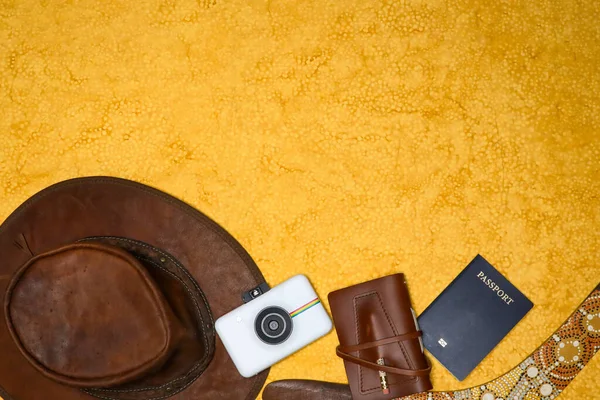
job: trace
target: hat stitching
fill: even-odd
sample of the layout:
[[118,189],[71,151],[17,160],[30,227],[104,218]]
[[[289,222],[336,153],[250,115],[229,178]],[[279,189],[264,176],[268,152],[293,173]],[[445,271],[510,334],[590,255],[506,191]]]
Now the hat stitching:
[[[122,389],[94,388],[93,391],[126,393],[160,389],[167,387],[186,378],[198,369],[203,364],[207,362],[208,354],[200,360],[183,376],[172,380],[160,386],[151,386],[143,388],[131,389]],[[181,271],[183,271],[186,275],[195,285],[209,310],[209,306],[202,292],[194,280],[180,263],[168,254],[163,252],[159,249],[131,239],[111,236],[105,237],[91,237],[83,239],[85,241],[97,239],[109,239],[125,241],[133,244],[142,246],[157,252],[166,257]],[[172,272],[150,259],[141,256],[143,261],[148,262],[172,276],[181,283],[190,296],[198,312],[198,316],[201,322],[204,329],[204,322],[200,308],[197,302],[188,286],[182,279]],[[202,328],[202,333],[204,340],[205,346],[209,348],[208,337]],[[179,393],[184,387],[168,396]],[[94,395],[96,395],[87,391],[91,389],[84,389],[85,392]],[[209,317],[212,323],[212,316],[209,311]]]
[[[208,309],[210,309],[209,304],[204,294],[194,278],[190,275],[186,268],[176,259],[171,255],[169,253],[163,252],[160,248],[151,246],[146,243],[139,241],[130,239],[125,237],[109,236],[96,236],[94,237],[89,237],[82,240],[86,240],[111,239],[114,240],[123,241],[149,249],[157,252],[162,255],[173,263],[187,276],[198,291]],[[209,314],[210,322],[214,323],[211,312]],[[182,283],[187,289],[187,285],[183,282]],[[177,279],[181,279],[178,276]]]
[[[13,293],[26,273],[28,273],[32,265],[40,259],[49,257],[59,253],[63,253],[67,247],[63,247],[34,257],[29,260],[22,266],[19,269],[13,277],[7,288],[5,295],[4,308],[5,306],[5,317],[7,322],[10,321],[10,325],[8,326],[9,332],[13,339],[18,342],[17,345],[23,349],[30,356],[24,356],[30,360],[30,362],[40,365],[47,369],[51,369],[48,365],[36,359],[26,347],[22,340],[14,328],[10,328],[13,324],[11,312],[7,308],[9,303],[12,299]],[[147,279],[142,272],[136,269],[136,273],[141,275],[142,279],[147,283]],[[112,254],[119,258],[124,259],[123,255],[112,252]],[[156,301],[156,293],[152,290],[154,300]],[[166,343],[161,352],[168,345]],[[64,376],[61,374],[57,373],[57,375]]]
[[[176,259],[171,255],[161,250],[160,248],[151,246],[143,242],[137,241],[127,238],[121,238],[113,236],[107,236],[107,238],[112,239],[125,241],[133,244],[137,244],[149,249],[157,252],[172,262],[187,276],[198,291],[208,309],[210,309],[208,302],[203,292],[199,286],[196,281],[189,273],[185,267]],[[209,318],[211,323],[214,322],[211,314],[209,312]]]
[[[125,238],[113,236],[106,236],[104,237],[94,237],[86,238],[86,240],[91,240],[103,238],[126,241],[156,251],[167,258],[175,264],[180,266],[180,263],[169,254],[162,251],[158,248],[151,247],[145,243]],[[159,389],[186,378],[196,370],[200,363],[199,362],[184,376],[157,387],[142,389],[121,390],[117,389],[94,389],[103,392],[138,392],[150,389]],[[144,400],[163,400],[181,392],[195,382],[202,374],[200,374],[178,390],[167,395],[163,396],[146,399]],[[198,290],[207,306],[209,305],[203,293],[194,278],[189,274],[182,264],[180,269],[191,281]],[[262,387],[262,383],[258,389],[256,389],[258,381],[256,378],[253,387],[253,393],[249,393],[246,399],[251,399],[255,397]],[[180,281],[188,291],[187,285],[178,277],[153,261],[148,259],[143,260],[150,262],[159,268],[164,270],[175,277]],[[89,394],[104,400],[114,400],[114,398],[90,393]],[[209,317],[213,322],[212,314],[209,312]],[[194,299],[195,304],[197,308],[197,305]]]
[[[90,390],[102,392],[116,392],[120,393],[135,392],[160,389],[173,385],[179,381],[183,380],[196,371],[201,365],[206,363],[208,357],[207,353],[200,361],[196,362],[192,368],[183,376],[172,380],[162,385],[158,386],[150,386],[142,388],[132,389],[121,389],[99,388],[89,389]],[[157,267],[173,276],[181,282],[180,278],[177,277],[169,271],[164,268],[153,261],[145,258],[140,258],[144,261],[151,263]],[[208,345],[208,339],[203,331],[204,342]],[[196,307],[199,311],[197,304],[195,300],[193,300]],[[186,286],[186,291],[190,292],[189,290]],[[203,317],[199,316],[201,322]],[[172,393],[174,394],[180,392],[177,391]],[[87,392],[88,389],[85,390]]]

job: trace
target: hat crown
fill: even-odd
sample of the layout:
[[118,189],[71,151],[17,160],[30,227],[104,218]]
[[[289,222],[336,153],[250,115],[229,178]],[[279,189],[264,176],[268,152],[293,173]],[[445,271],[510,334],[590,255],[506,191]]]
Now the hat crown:
[[82,387],[104,387],[127,383],[161,366],[169,356],[179,334],[179,328],[161,293],[143,266],[130,254],[114,246],[100,243],[81,243],[66,246],[34,257],[13,277],[6,300],[7,321],[14,339],[23,354],[33,365],[50,378],[71,385]]
[[[173,196],[146,185],[112,177],[86,177],[61,182],[44,189],[27,200],[0,225],[0,294],[3,300],[0,319],[0,397],[19,399],[75,400],[88,399],[119,400],[217,398],[255,398],[266,378],[267,370],[252,379],[241,378],[216,337],[214,318],[242,305],[241,294],[264,282],[264,277],[248,253],[228,232],[204,214]],[[38,361],[42,358],[27,350],[20,340],[27,323],[15,323],[10,314],[17,312],[10,290],[13,286],[17,289],[22,278],[16,276],[35,265],[24,268],[35,257],[74,244],[102,244],[119,249],[134,257],[150,277],[164,299],[173,318],[170,324],[172,349],[164,361],[143,365],[142,360],[157,354],[164,335],[151,346],[142,349],[137,361],[115,359],[116,364],[105,362],[109,357],[101,358],[103,373],[91,372],[97,383],[81,378],[95,366],[72,367],[71,375],[60,366],[49,369]],[[90,364],[97,362],[97,352],[118,354],[125,345],[110,341],[110,335],[102,335],[84,324],[84,335],[91,335],[90,345],[84,354],[89,354]],[[98,279],[72,284],[78,293],[94,288],[99,281],[109,282],[117,277],[105,275],[114,260],[103,258],[102,263],[95,264]],[[78,313],[82,315],[100,315],[95,304],[72,303],[73,308],[52,309],[51,318],[60,313]],[[128,309],[117,308],[121,316],[144,313],[149,309],[156,311],[156,306],[145,301]],[[107,300],[120,305],[126,304],[128,287],[120,290],[119,301],[112,294],[101,296],[101,308]],[[30,283],[30,289],[53,290],[54,278]],[[31,298],[30,304],[45,304],[45,300],[29,295],[26,289],[21,292],[23,305]],[[73,351],[55,353],[55,358],[73,359]],[[144,293],[147,282],[140,278],[127,278],[137,286],[142,285]],[[128,332],[134,343],[140,340],[140,332]],[[45,350],[54,344],[44,338],[40,347]],[[87,263],[72,263],[82,268],[91,268]],[[32,334],[29,343],[41,340]],[[111,376],[111,372],[127,371],[121,375]],[[121,327],[113,320],[108,327]],[[52,330],[39,330],[42,335]],[[73,334],[75,341],[84,340]],[[150,325],[156,331],[160,325]],[[97,321],[97,329],[104,328]]]

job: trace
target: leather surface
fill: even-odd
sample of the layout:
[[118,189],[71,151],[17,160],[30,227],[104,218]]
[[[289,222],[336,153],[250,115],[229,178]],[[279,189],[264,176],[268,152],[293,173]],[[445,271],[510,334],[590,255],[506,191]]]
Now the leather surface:
[[87,389],[88,393],[101,397],[115,397],[120,400],[153,398],[162,397],[175,393],[188,386],[202,373],[214,355],[214,338],[211,331],[203,328],[212,321],[209,307],[201,290],[179,262],[164,251],[131,239],[111,237],[89,237],[79,242],[103,243],[121,248],[132,254],[146,267],[154,282],[158,286],[170,309],[175,314],[178,324],[182,326],[177,343],[169,359],[158,369],[138,380],[120,386],[118,392],[113,388],[100,389],[102,388]]
[[293,380],[291,379],[272,382],[266,386],[263,392],[263,400],[353,400],[349,386],[345,384],[308,380]]
[[[339,341],[341,346],[352,346],[410,333],[417,330],[411,311],[411,306],[403,274],[395,274],[335,291],[328,296]],[[428,376],[408,376],[388,373],[387,378],[390,390],[390,394],[383,394],[378,371],[344,360],[345,369],[352,392],[355,399],[389,399],[424,391],[431,389],[431,383]],[[422,352],[418,338],[414,338],[407,340],[373,347],[350,353],[354,356],[374,363],[380,358],[385,359],[385,365],[403,369],[418,370],[429,368]]]
[[[90,237],[99,236],[105,245],[116,245],[120,237],[136,240],[136,259],[145,267],[183,329],[181,337],[184,346],[163,365],[155,364],[157,370],[119,386],[83,391],[45,376],[24,357],[10,335],[7,324],[0,323],[0,386],[15,400],[67,400],[99,398],[106,399],[160,399],[169,397],[176,400],[201,398],[220,399],[254,399],[262,387],[268,371],[247,380],[239,375],[214,332],[214,319],[242,304],[241,293],[264,281],[260,272],[247,253],[229,234],[205,216],[179,200],[146,186],[120,179],[99,177],[72,180],[57,184],[39,193],[19,207],[0,227],[0,252],[4,255],[0,267],[0,291],[3,295],[15,273],[32,257]],[[88,299],[98,309],[96,290],[107,291],[102,301],[118,300],[129,301],[128,296],[140,296],[148,306],[149,297],[140,279],[136,279],[138,288],[127,295],[127,285],[110,288],[118,274],[120,281],[130,274],[133,270],[119,263],[112,276],[99,274],[99,263],[88,267],[86,272],[73,268],[78,262],[71,260],[62,264],[70,265],[73,280],[53,294],[45,293],[51,299],[65,298],[59,291],[82,284],[90,286],[90,298],[81,302],[64,302],[60,307],[75,314],[94,311],[84,308]],[[156,332],[147,317],[159,309],[138,304],[132,310],[122,306],[123,315],[139,314],[129,323],[145,325]],[[138,362],[157,352],[158,345],[138,331],[130,334],[148,341],[149,349],[131,348]],[[47,288],[50,279],[60,278],[60,270],[51,268],[48,272],[23,280],[33,290],[36,281]],[[40,353],[38,357],[61,372],[72,373],[71,369],[59,360],[48,361],[47,355]],[[16,324],[22,328],[26,315],[25,300],[20,296],[14,313],[23,320]],[[203,299],[210,305],[211,314],[191,311]],[[108,343],[115,338],[108,335],[100,344],[108,349],[124,346],[123,342]],[[79,362],[90,354],[63,353],[64,359]],[[161,266],[161,257],[168,263],[182,265],[177,273]],[[111,370],[105,365],[100,371],[86,371],[89,375],[102,376]],[[139,243],[166,251],[154,256]],[[200,286],[201,299],[184,294]],[[36,341],[32,335],[24,335],[33,348]],[[137,363],[121,362],[118,371]],[[82,327],[75,322],[68,337]],[[124,323],[116,313],[111,323]],[[49,319],[50,309],[46,309],[41,317]],[[212,358],[202,357],[210,347]],[[41,303],[46,298],[35,296],[34,301]],[[49,328],[59,329],[60,323],[54,322]],[[75,334],[76,340],[85,343],[86,339]],[[197,335],[189,333],[195,323]],[[165,336],[157,335],[153,340]],[[78,265],[85,270],[86,265]]]
[[170,355],[178,340],[181,328],[175,320],[162,295],[143,266],[134,257],[119,249],[103,245],[87,243],[71,245],[39,255],[26,264],[14,277],[5,298],[7,323],[24,356],[30,359],[33,365],[50,378],[67,384],[86,387],[115,386],[138,378],[162,365]]

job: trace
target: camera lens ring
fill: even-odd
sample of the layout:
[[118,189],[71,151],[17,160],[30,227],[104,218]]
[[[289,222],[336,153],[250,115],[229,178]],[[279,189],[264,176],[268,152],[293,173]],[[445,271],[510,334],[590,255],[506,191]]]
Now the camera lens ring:
[[270,306],[259,312],[255,320],[255,332],[259,339],[265,343],[271,345],[277,345],[286,341],[292,333],[293,327],[292,319],[287,311],[280,307],[274,306]]
[[[278,339],[285,331],[287,327],[287,323],[285,319],[278,313],[272,312],[268,312],[262,319],[260,327],[261,328],[261,332],[271,339]],[[275,324],[276,326],[272,325]]]

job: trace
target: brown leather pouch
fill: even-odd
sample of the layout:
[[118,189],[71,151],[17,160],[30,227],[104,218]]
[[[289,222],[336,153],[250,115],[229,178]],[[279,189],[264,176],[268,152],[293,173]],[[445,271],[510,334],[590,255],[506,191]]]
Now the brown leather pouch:
[[[425,358],[419,338],[421,334],[417,327],[403,274],[395,274],[332,292],[328,297],[340,346],[336,349],[337,355],[343,359],[353,399],[383,400],[396,398],[432,389],[429,374],[431,369]],[[380,377],[380,371],[385,373],[389,393],[384,393]],[[382,360],[384,365],[377,364],[377,360]]]

